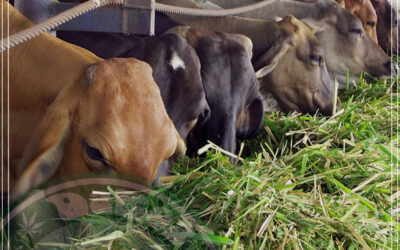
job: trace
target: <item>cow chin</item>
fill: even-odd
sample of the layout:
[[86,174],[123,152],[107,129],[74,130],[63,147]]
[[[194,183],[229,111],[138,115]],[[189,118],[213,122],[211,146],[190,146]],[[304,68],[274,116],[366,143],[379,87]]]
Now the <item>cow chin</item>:
[[313,93],[309,92],[305,94],[298,97],[297,101],[292,98],[284,97],[286,98],[279,98],[279,102],[280,110],[286,113],[290,112],[295,111],[302,113],[307,113],[313,115],[318,111],[324,115],[328,116],[332,114],[332,104],[333,96],[328,98],[323,94],[319,92]]
[[314,93],[313,98],[313,102],[315,106],[324,116],[328,116],[332,115],[333,109],[333,96],[328,97],[321,93]]
[[159,186],[163,183],[160,181],[160,177],[167,176],[170,174],[170,171],[174,163],[177,159],[174,158],[176,157],[171,157],[171,159],[168,159],[162,162],[159,167],[155,178],[152,184],[155,186]]

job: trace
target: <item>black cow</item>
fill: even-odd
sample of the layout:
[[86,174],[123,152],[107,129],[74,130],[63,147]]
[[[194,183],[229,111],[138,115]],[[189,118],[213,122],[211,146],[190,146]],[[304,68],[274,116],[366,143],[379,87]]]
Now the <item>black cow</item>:
[[377,25],[376,29],[377,29],[378,42],[384,51],[397,54],[399,45],[398,37],[399,33],[398,18],[397,12],[395,10],[390,4],[388,0],[371,0],[376,12],[378,19]]
[[209,31],[187,27],[178,27],[168,31],[180,34],[186,38],[187,42],[194,47],[200,59],[202,80],[207,100],[211,110],[211,115],[209,119],[201,123],[197,123],[193,130],[190,133],[188,139],[188,153],[192,154],[207,143],[208,139],[228,151],[234,153],[236,149],[236,139],[246,139],[255,135],[262,124],[264,112],[262,98],[259,92],[259,87],[251,61],[252,44],[250,39],[243,35]]

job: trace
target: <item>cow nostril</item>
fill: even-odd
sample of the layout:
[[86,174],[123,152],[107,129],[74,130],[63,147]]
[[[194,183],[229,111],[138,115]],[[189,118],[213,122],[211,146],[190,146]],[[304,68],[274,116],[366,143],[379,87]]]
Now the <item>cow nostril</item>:
[[207,107],[204,111],[204,117],[209,117],[210,113],[210,109],[208,108]]
[[392,73],[393,75],[397,75],[399,70],[399,68],[397,64],[395,63],[394,62],[392,69]]
[[204,109],[200,115],[198,119],[199,124],[201,122],[205,122],[210,116],[211,111],[210,108],[209,109],[208,107]]
[[325,116],[329,116],[333,115],[333,105],[329,106],[327,106],[327,107],[321,110],[321,113]]
[[159,178],[158,178],[154,180],[152,184],[152,185],[156,187],[161,186],[161,184],[159,180]]
[[393,75],[397,75],[398,70],[398,66],[397,64],[390,61],[388,61],[385,65],[385,69]]

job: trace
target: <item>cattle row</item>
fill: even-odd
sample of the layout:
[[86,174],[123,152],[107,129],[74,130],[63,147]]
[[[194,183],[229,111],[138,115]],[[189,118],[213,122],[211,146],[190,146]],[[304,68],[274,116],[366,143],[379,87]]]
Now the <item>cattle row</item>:
[[[330,0],[306,1],[274,1],[265,8],[243,14],[244,17],[197,17],[156,14],[156,36],[148,37],[108,33],[60,31],[56,37],[44,34],[4,52],[2,56],[10,56],[2,64],[3,79],[10,79],[10,98],[2,97],[3,105],[10,104],[10,113],[4,112],[3,117],[9,116],[9,128],[5,126],[2,133],[4,139],[9,129],[10,142],[9,147],[10,156],[3,164],[3,168],[10,164],[12,193],[15,198],[36,186],[53,178],[89,171],[116,171],[134,176],[147,183],[157,182],[160,177],[168,174],[172,166],[179,156],[185,153],[193,155],[210,140],[233,154],[236,150],[236,141],[248,139],[256,135],[263,122],[264,112],[269,110],[294,111],[312,114],[332,115],[335,78],[341,89],[358,80],[363,71],[374,77],[388,78],[397,70],[384,50],[397,52],[397,29],[387,22],[388,15],[397,18],[389,4],[383,0],[345,0],[342,7]],[[257,0],[225,1],[160,0],[159,3],[195,8],[230,8],[251,3]],[[10,6],[9,19],[7,11],[3,11],[2,18],[12,34],[30,27],[34,24]]]

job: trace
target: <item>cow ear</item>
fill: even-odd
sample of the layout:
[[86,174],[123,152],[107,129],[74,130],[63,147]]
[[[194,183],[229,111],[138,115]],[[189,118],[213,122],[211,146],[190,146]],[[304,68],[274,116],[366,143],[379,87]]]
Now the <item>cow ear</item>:
[[231,37],[236,41],[240,43],[246,50],[248,54],[250,59],[252,58],[253,52],[253,45],[252,40],[248,37],[244,35],[240,34],[231,34]]
[[187,40],[187,37],[189,30],[192,28],[188,26],[176,26],[172,28],[171,28],[165,32],[164,31],[163,35],[170,34],[174,34],[179,35],[186,40]]
[[286,37],[284,38],[278,39],[272,47],[255,62],[254,67],[256,71],[256,76],[258,79],[262,78],[271,72],[277,65],[282,57],[284,56],[291,45],[290,41],[291,41],[290,37]]
[[251,138],[255,136],[262,125],[263,121],[264,113],[264,107],[262,98],[259,94],[249,106],[245,107],[240,114],[237,120],[237,138],[241,140],[247,139]]
[[211,115],[211,110],[208,103],[206,102],[204,109],[203,109],[198,118],[197,122],[195,126],[202,126],[204,124],[210,119]]
[[69,139],[72,128],[71,114],[67,108],[71,106],[64,102],[61,102],[56,100],[49,108],[41,122],[38,126],[34,133],[35,134],[29,145],[28,144],[23,157],[18,167],[19,173],[23,172],[12,189],[12,194],[11,198],[14,200],[34,187],[50,179],[56,172],[63,158],[65,146],[65,142]]

